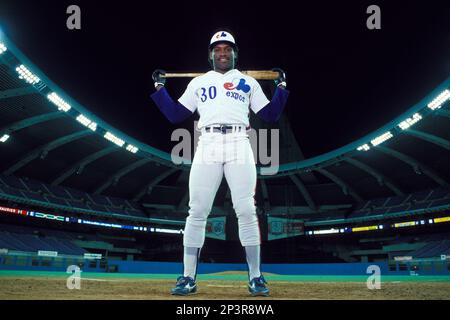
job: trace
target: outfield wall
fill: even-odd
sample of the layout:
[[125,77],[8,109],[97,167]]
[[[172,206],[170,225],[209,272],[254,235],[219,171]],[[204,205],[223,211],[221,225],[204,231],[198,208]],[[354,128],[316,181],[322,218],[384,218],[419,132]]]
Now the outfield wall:
[[[66,271],[68,266],[73,265],[78,265],[82,271],[87,272],[141,273],[158,274],[181,274],[183,270],[182,263],[176,262],[158,262],[136,261],[108,260],[88,260],[81,258],[67,258],[31,257],[0,255],[0,270],[24,270],[47,271]],[[420,275],[450,275],[450,260],[445,261],[432,261],[417,263],[413,264],[401,262],[391,263],[384,262],[370,263],[354,263],[294,264],[263,264],[261,268],[263,272],[284,275],[367,275],[369,266],[375,265],[379,267],[381,274],[388,275],[409,275],[414,272]],[[200,263],[197,271],[201,274],[205,274],[230,271],[247,271],[247,264],[207,263]]]

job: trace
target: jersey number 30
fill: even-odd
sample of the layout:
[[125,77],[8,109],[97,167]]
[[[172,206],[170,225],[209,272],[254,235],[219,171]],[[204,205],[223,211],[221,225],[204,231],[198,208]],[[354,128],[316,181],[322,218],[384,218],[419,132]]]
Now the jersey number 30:
[[[212,86],[208,88],[208,90],[205,88],[201,88],[202,94],[201,92],[200,98],[202,102],[205,102],[208,98],[209,95],[209,99],[213,99],[215,98],[217,94],[217,90],[215,86]],[[208,97],[206,94],[207,90],[208,92]]]

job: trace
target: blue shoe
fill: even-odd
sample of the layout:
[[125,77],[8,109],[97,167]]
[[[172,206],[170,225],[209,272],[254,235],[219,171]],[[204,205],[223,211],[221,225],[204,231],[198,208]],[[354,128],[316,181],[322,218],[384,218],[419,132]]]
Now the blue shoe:
[[187,277],[181,276],[177,278],[177,282],[175,288],[171,289],[171,294],[174,295],[180,295],[184,296],[186,295],[195,294],[197,291],[197,286],[195,280],[190,277]]
[[254,278],[250,281],[248,285],[248,289],[251,295],[254,296],[269,296],[269,290],[267,286],[266,287],[267,282],[262,275],[260,277]]

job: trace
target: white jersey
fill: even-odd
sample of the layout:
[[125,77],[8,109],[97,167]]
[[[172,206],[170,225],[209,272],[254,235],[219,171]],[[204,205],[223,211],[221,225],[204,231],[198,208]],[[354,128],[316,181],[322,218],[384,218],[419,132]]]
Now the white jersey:
[[269,103],[269,102],[258,82],[253,78],[243,74],[235,68],[223,74],[215,71],[210,71],[205,74],[192,79],[185,91],[178,101],[189,110],[193,112],[197,110],[200,116],[198,124],[198,128],[215,124],[242,124],[249,127],[249,107],[256,113]]

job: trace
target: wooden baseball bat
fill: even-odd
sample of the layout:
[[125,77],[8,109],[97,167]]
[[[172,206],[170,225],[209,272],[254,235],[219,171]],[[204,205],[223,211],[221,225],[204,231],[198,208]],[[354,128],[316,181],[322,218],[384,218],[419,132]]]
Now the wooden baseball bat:
[[[242,73],[252,77],[256,79],[257,80],[274,80],[278,78],[279,77],[279,73],[275,71],[263,70],[251,70],[247,71],[241,71]],[[162,77],[168,78],[172,78],[191,77],[195,77],[203,75],[205,73],[167,73]]]

